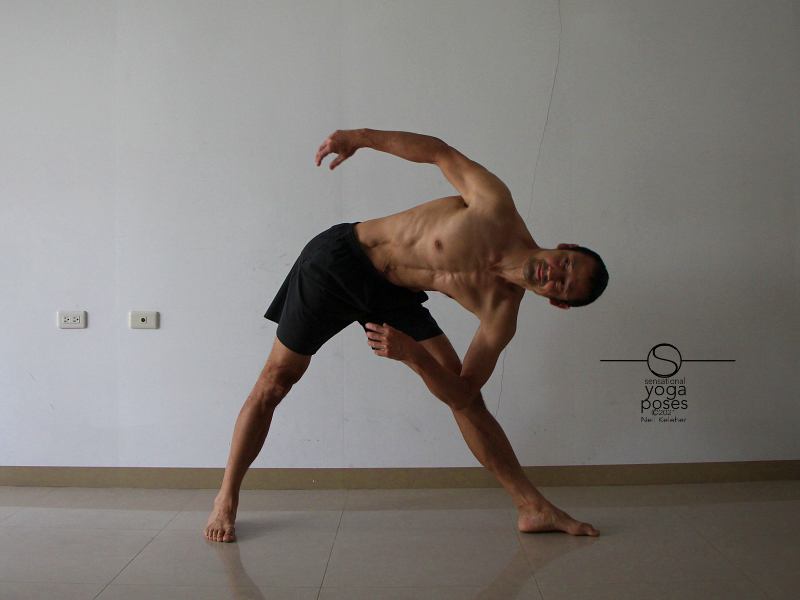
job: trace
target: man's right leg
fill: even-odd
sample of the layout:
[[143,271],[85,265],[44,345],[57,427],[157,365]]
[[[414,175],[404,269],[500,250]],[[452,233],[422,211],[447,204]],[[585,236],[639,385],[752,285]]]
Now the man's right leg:
[[[525,532],[563,530],[573,535],[599,535],[591,524],[579,522],[544,498],[526,476],[501,426],[486,407],[480,391],[473,406],[460,410],[453,410],[454,416],[468,446],[480,463],[488,469],[511,496],[518,511],[518,530]],[[422,341],[422,345],[441,365],[457,374],[461,372],[462,364],[446,335],[442,334]]]
[[276,336],[270,355],[255,385],[244,403],[236,422],[228,461],[220,490],[215,499],[214,506],[204,531],[205,538],[214,541],[230,542],[235,541],[234,523],[238,506],[240,487],[246,472],[263,447],[271,422],[274,410],[296,382],[302,377],[310,362],[311,356],[297,353],[286,347]]

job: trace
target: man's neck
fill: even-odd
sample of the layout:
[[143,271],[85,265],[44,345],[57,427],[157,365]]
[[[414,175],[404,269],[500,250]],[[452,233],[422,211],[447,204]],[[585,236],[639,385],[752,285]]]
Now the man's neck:
[[522,288],[529,289],[530,285],[528,282],[531,274],[526,272],[530,265],[531,256],[536,252],[542,249],[536,245],[532,238],[529,240],[522,240],[510,248],[491,269],[499,276],[511,283]]

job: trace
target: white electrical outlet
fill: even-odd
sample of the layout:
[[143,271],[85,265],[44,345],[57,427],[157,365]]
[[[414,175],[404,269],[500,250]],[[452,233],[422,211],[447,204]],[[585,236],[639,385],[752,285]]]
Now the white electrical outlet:
[[159,313],[156,311],[129,311],[129,327],[132,329],[159,329]]
[[87,311],[57,311],[57,323],[58,327],[63,329],[70,328],[87,328]]

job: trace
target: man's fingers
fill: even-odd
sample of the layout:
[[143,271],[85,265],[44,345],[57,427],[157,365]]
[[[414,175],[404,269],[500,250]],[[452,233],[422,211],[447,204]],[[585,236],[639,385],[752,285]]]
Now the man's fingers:
[[376,356],[386,356],[386,336],[378,331],[382,328],[378,325],[371,323],[365,323],[368,344]]
[[327,155],[331,153],[331,147],[329,141],[325,141],[319,148],[317,152],[316,159],[316,163],[318,167],[321,162]]
[[330,154],[330,150],[324,147],[319,150],[317,154],[316,161],[317,166],[320,166],[321,163],[324,158],[329,154]]
[[333,169],[351,156],[352,156],[353,152],[341,152],[338,156],[331,164],[330,168]]

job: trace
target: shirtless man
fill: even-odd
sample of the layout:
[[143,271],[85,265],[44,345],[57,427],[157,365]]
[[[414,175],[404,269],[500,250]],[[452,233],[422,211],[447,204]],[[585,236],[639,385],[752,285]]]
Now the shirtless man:
[[[242,479],[264,444],[275,408],[304,373],[317,349],[345,326],[358,320],[375,355],[403,362],[420,376],[433,394],[449,406],[470,450],[510,494],[518,511],[518,529],[523,532],[562,531],[575,535],[599,535],[591,524],[579,522],[546,500],[526,477],[502,429],[486,407],[480,391],[492,373],[499,356],[516,331],[518,310],[526,289],[549,299],[551,305],[564,309],[591,303],[604,290],[609,276],[599,255],[573,244],[559,244],[555,250],[538,247],[517,211],[509,190],[499,178],[438,138],[413,133],[359,129],[333,132],[321,145],[314,160],[318,167],[331,152],[339,155],[329,164],[332,170],[364,146],[416,162],[436,164],[460,195],[436,199],[393,215],[363,222],[337,224],[307,243],[265,316],[279,323],[271,353],[237,420],[225,475],[203,534],[211,541],[234,542],[234,524]],[[448,339],[422,304],[428,297],[425,291],[443,292],[479,318],[480,324],[462,363]]]

